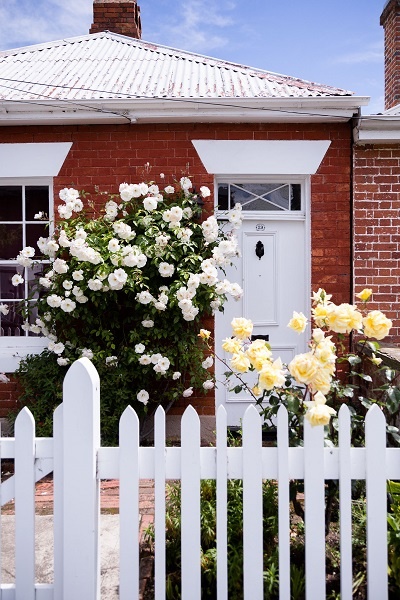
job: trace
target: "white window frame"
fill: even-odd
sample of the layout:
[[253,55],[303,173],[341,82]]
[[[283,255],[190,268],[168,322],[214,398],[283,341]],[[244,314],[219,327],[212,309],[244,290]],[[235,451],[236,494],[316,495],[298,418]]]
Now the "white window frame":
[[[42,336],[32,336],[24,335],[22,336],[0,336],[0,372],[10,373],[14,372],[17,368],[21,359],[30,354],[39,353],[48,346],[48,339]],[[49,190],[49,235],[51,234],[54,221],[54,202],[53,181],[53,177],[33,177],[25,178],[21,177],[11,178],[6,178],[0,177],[0,186],[32,186],[37,185],[48,186]],[[19,266],[15,260],[5,261],[5,260],[0,263],[2,264],[6,263],[11,265]],[[26,224],[24,211],[22,223]],[[7,299],[3,299],[3,303],[7,303]]]

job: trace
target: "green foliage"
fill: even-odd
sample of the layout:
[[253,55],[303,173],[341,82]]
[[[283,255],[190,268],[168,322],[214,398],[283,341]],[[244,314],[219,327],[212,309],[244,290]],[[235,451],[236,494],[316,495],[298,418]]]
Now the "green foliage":
[[388,481],[388,491],[390,502],[390,511],[388,514],[388,541],[389,563],[389,573],[391,581],[394,585],[395,589],[400,590],[400,482]]
[[[26,312],[28,305],[35,308],[23,327],[31,333],[45,335],[49,340],[48,349],[54,354],[50,364],[59,366],[59,375],[52,370],[49,377],[57,390],[68,365],[80,357],[90,358],[100,374],[104,438],[109,442],[115,437],[119,415],[128,404],[132,405],[142,420],[161,404],[167,409],[182,396],[189,397],[194,391],[205,393],[214,386],[214,377],[207,366],[203,366],[205,346],[198,336],[202,320],[222,308],[228,294],[237,297],[243,292],[238,285],[223,279],[223,269],[239,253],[233,230],[240,225],[240,209],[232,211],[222,231],[213,215],[201,223],[198,195],[189,192],[192,182],[185,176],[174,186],[168,186],[162,190],[153,182],[136,184],[121,184],[119,197],[110,194],[100,198],[104,208],[98,213],[99,199],[82,202],[77,191],[72,188],[61,190],[60,220],[53,234],[37,242],[45,260],[43,276],[39,277],[33,289],[39,301],[22,305],[21,310]],[[23,386],[30,386],[30,370],[40,368],[45,375],[50,353],[46,352],[41,362],[26,360],[17,373]],[[42,396],[39,386],[33,395],[25,389],[23,403],[34,396],[36,405],[47,404],[49,414],[58,400],[55,396]],[[35,265],[34,248],[26,247],[18,254],[17,263],[30,269]],[[199,189],[204,197],[211,195],[207,187]]]
[[[57,363],[57,357],[52,352],[45,350],[39,355],[31,355],[21,360],[19,367],[15,374],[23,390],[19,399],[20,405],[28,407],[33,414],[36,424],[36,435],[40,436],[51,437],[53,434],[53,411],[62,401],[62,386],[64,374],[64,369],[61,369]],[[10,414],[10,419],[14,421],[18,413],[17,411]]]
[[[243,486],[242,480],[227,480],[228,500],[227,514],[228,564],[228,595],[231,600],[241,600],[243,596]],[[200,496],[201,510],[201,559],[202,599],[210,599],[216,598],[216,480],[202,480]],[[176,600],[180,599],[181,535],[181,516],[180,483],[167,485],[166,530],[166,544],[167,600]],[[264,481],[263,487],[264,528],[263,535],[265,552],[264,563],[265,599],[274,598],[278,589],[278,556],[276,546],[277,526],[277,488],[274,482]],[[151,544],[154,537],[154,529],[151,525],[147,531],[147,540]]]

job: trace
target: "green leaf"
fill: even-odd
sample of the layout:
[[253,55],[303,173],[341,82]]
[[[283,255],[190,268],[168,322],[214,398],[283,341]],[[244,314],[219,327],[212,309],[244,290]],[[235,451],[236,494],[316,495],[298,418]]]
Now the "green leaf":
[[387,408],[391,414],[392,414],[396,413],[399,409],[400,403],[400,390],[396,387],[390,387],[387,391],[387,397],[386,404]]
[[347,359],[350,365],[353,366],[362,362],[360,357],[356,355],[351,355],[347,357]]
[[396,373],[394,370],[390,369],[385,369],[385,375],[387,380],[390,381],[394,381],[392,380],[396,377]]

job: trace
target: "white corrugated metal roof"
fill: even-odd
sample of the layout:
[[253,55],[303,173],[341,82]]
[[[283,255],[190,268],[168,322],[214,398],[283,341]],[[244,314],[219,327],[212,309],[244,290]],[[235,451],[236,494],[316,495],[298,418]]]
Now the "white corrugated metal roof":
[[244,98],[302,98],[351,96],[352,92],[299,79],[158,45],[108,32],[103,32],[37,45],[0,52],[0,101],[30,101],[42,98],[82,101],[89,100],[135,98]]

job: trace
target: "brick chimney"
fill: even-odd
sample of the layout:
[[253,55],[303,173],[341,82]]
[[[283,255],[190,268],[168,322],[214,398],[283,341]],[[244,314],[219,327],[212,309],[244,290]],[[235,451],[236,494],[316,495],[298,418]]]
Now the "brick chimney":
[[386,110],[400,103],[400,0],[387,0],[380,18],[380,23],[384,29],[385,84],[385,108]]
[[141,31],[140,8],[137,4],[136,0],[94,0],[93,5],[93,23],[88,33],[95,33],[102,32],[107,30],[111,32],[120,34],[134,38],[141,39]]

